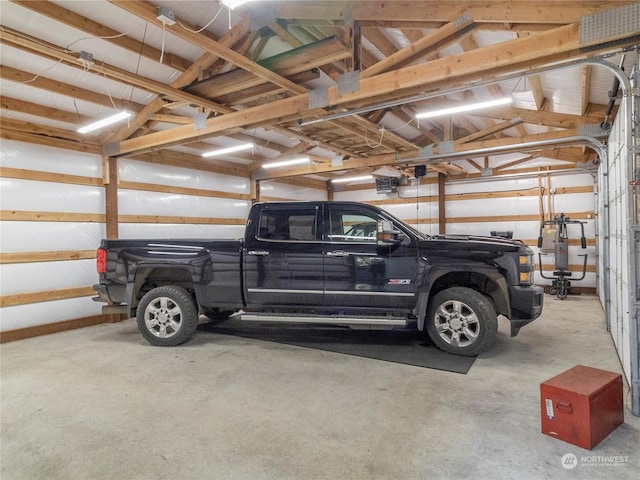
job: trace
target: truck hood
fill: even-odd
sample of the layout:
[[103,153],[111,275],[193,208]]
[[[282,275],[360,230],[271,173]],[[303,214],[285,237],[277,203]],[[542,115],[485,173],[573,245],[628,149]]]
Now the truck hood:
[[516,252],[520,251],[528,253],[533,252],[521,240],[514,240],[498,237],[463,235],[437,235],[419,242],[421,248],[432,252],[445,251],[451,254],[457,251],[461,253],[467,251],[469,255],[478,254],[483,254],[483,256],[489,254],[499,255],[506,252]]

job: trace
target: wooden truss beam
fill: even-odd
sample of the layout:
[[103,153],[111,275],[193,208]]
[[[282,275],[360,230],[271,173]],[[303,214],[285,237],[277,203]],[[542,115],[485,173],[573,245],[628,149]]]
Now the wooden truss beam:
[[163,64],[180,71],[185,71],[191,65],[190,61],[170,52],[163,52],[112,29],[90,19],[77,14],[48,1],[30,0],[10,0],[13,2],[38,13],[93,36],[102,38],[109,43],[150,59],[158,63],[161,57]]
[[17,131],[33,135],[43,136],[55,139],[61,139],[70,140],[94,146],[99,146],[96,136],[92,135],[81,134],[74,131],[43,125],[32,122],[27,122],[3,117],[0,131],[1,129],[4,134],[5,130]]
[[[85,152],[89,153],[98,154],[102,154],[102,148],[97,145],[86,143],[80,143],[74,140],[70,140],[66,138],[60,138],[56,136],[49,136],[44,132],[35,133],[31,131],[15,130],[7,128],[6,119],[3,119],[0,131],[0,138],[47,146],[48,147],[59,148],[68,150]],[[47,132],[54,133],[50,128]]]
[[87,66],[75,55],[64,52],[54,45],[50,45],[40,40],[35,39],[7,27],[0,30],[0,42],[8,43],[49,58],[58,59],[66,64],[77,68],[86,69],[127,84],[136,86],[153,93],[164,95],[172,99],[184,101],[216,111],[224,110],[218,104],[175,88],[154,80],[131,73],[119,68],[103,63],[96,59],[93,64]]
[[49,107],[5,96],[0,97],[0,107],[10,111],[33,115],[40,117],[68,123],[74,125],[80,125],[94,120],[90,117],[80,115],[76,112],[65,111],[58,108]]
[[523,121],[518,117],[514,117],[516,118],[499,123],[487,128],[458,139],[453,143],[460,144],[470,142],[483,138],[508,129],[514,127]]
[[563,113],[559,113],[544,111],[539,111],[517,108],[504,110],[488,110],[478,113],[477,116],[496,119],[506,120],[517,117],[521,118],[523,123],[528,124],[532,124],[558,128],[576,128],[580,126],[595,123],[600,123],[603,117],[597,116],[583,116]]
[[[375,101],[381,96],[400,93],[417,88],[426,90],[434,86],[440,86],[445,82],[450,85],[468,78],[492,78],[498,72],[526,67],[532,68],[560,58],[572,58],[579,55],[584,56],[584,48],[588,45],[579,41],[578,25],[572,24],[535,35],[478,49],[473,51],[434,60],[425,64],[415,65],[361,80],[359,91],[340,95],[336,87],[329,87],[328,92],[329,104],[337,106],[360,102]],[[224,132],[289,121],[321,114],[323,110],[308,110],[309,95],[304,94],[209,119],[204,129],[196,131],[188,127],[177,127],[169,131],[153,133],[143,137],[126,140],[119,145],[117,155],[154,148],[165,145],[174,145]],[[610,40],[605,43],[592,42],[589,54],[595,55],[599,52],[611,48]],[[620,39],[620,45],[633,44],[636,40],[634,35],[629,34]]]
[[[340,41],[333,37],[312,44],[306,45],[265,60],[261,63],[268,66],[270,70],[283,77],[287,77],[307,71],[347,57],[351,54]],[[186,91],[209,98],[216,98],[233,93],[240,92],[250,88],[265,84],[265,80],[245,70],[237,69],[202,81],[188,87]]]
[[[104,95],[69,84],[48,78],[42,75],[37,75],[4,65],[0,67],[0,78],[14,82],[19,83],[27,84],[33,87],[57,94],[71,97],[76,99],[111,108],[115,105],[118,109],[127,109],[133,111],[140,111],[144,106],[124,99],[109,97],[108,95]],[[11,92],[10,88],[5,88],[3,93]]]
[[[391,165],[400,165],[407,163],[424,163],[431,164],[443,163],[438,159],[431,160],[427,159],[421,160],[419,156],[419,151],[415,150],[396,154],[385,154],[367,158],[363,157],[345,160],[341,166],[335,166],[328,164],[321,164],[310,167],[294,167],[286,169],[278,169],[261,173],[259,177],[254,175],[256,179],[287,177],[345,170],[357,168]],[[560,142],[578,134],[576,129],[530,135],[523,137],[504,137],[499,139],[485,140],[453,145],[453,153],[460,154],[460,158],[466,158],[466,152],[482,149],[501,148],[500,153],[518,152],[522,150],[522,143],[542,141],[556,141]],[[433,151],[436,156],[439,152],[439,148],[435,147]],[[489,167],[488,162],[485,168]]]
[[[159,98],[153,100],[126,125],[108,139],[107,142],[119,141],[130,136],[143,125],[145,124],[149,116],[161,110],[164,104]],[[220,58],[209,52],[205,52],[194,64],[181,74],[180,77],[171,83],[171,87],[178,89],[193,82],[201,71],[209,67]],[[240,22],[231,29],[218,40],[223,45],[232,45],[245,35],[249,27],[247,20]]]
[[[596,0],[549,2],[519,0],[505,1],[492,1],[489,9],[486,2],[450,1],[433,0],[427,1],[391,1],[379,2],[357,1],[330,1],[303,2],[285,2],[278,7],[277,17],[283,19],[322,19],[323,21],[344,20],[345,12],[349,12],[350,18],[354,20],[375,22],[379,20],[412,22],[418,19],[429,19],[429,22],[447,22],[456,17],[466,9],[477,23],[498,23],[504,28],[504,23],[549,24],[565,24],[578,22],[582,16],[588,15],[611,8],[611,2],[604,3]],[[618,1],[620,5],[634,3],[629,1]]]
[[373,76],[400,67],[405,66],[418,59],[436,50],[444,47],[459,40],[461,36],[470,32],[474,23],[471,17],[467,15],[459,17],[443,26],[431,34],[425,36],[402,49],[389,55],[384,59],[372,66],[364,70],[361,75],[364,78]]
[[[212,39],[205,35],[184,29],[179,26],[176,25],[167,27],[174,35],[215,54],[233,64],[253,74],[290,91],[299,94],[304,93],[306,89],[261,66],[242,55]],[[146,1],[138,1],[134,2],[122,0],[109,0],[110,2],[158,27],[163,27],[163,24],[157,18],[157,9],[155,5]]]

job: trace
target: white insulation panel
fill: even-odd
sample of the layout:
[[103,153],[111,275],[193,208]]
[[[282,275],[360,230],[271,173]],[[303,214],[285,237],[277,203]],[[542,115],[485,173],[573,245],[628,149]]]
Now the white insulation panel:
[[92,301],[90,297],[59,300],[30,304],[5,307],[0,309],[0,331],[8,331],[31,327],[53,323],[76,319],[97,315],[101,314],[101,304]]
[[322,201],[327,200],[327,192],[324,190],[281,183],[274,181],[260,181],[260,196],[282,198],[297,201],[307,200],[310,201]]
[[0,178],[0,202],[3,210],[19,210],[76,213],[104,213],[105,206],[104,189],[100,187],[16,179]]
[[445,191],[447,195],[452,194],[478,193],[491,192],[507,192],[511,191],[516,192],[531,190],[538,190],[537,178],[514,178],[512,179],[488,180],[484,182],[479,181],[469,182],[458,181],[458,182],[447,183],[445,187]]
[[119,211],[121,215],[131,214],[136,215],[163,215],[191,217],[214,217],[240,219],[245,219],[252,204],[249,200],[240,200],[210,197],[199,197],[186,195],[152,192],[144,192],[132,190],[120,190],[118,193]]
[[180,238],[223,239],[238,239],[243,237],[245,225],[201,225],[179,224],[136,224],[124,223],[119,225],[119,236],[123,239],[166,239],[171,238],[175,239]]
[[553,195],[552,200],[552,209],[555,214],[566,213],[570,216],[571,211],[572,212],[590,211],[595,212],[595,197],[593,193],[575,193],[573,194]]
[[210,172],[199,171],[178,167],[160,165],[123,158],[119,161],[120,180],[171,186],[193,188],[229,192],[237,194],[250,194],[250,179]]
[[502,198],[495,198],[446,201],[446,216],[448,220],[452,220],[457,217],[490,216],[500,217],[502,215],[509,216],[523,214],[537,213],[538,205],[538,198],[533,196],[519,197],[506,199]]
[[[0,184],[1,209],[69,213],[103,214],[105,206],[104,189],[100,186],[91,186],[6,178],[1,178]],[[4,221],[0,225],[0,250],[5,253],[87,250],[96,249],[105,234],[104,223],[75,222]],[[9,295],[62,289],[90,285],[96,282],[95,262],[91,260],[59,261],[0,265],[0,287],[2,296]],[[8,140],[3,140],[0,152],[0,162],[2,167],[95,178],[102,177],[102,159],[97,155],[84,153]],[[0,329],[6,331],[100,314],[100,306],[86,297],[80,298],[5,307],[0,309]]]
[[0,248],[2,252],[21,252],[44,251],[73,250],[84,250],[98,248],[101,239],[106,236],[105,224],[99,223],[40,222],[25,222],[21,221],[13,222],[0,222]]
[[480,235],[489,236],[491,231],[501,232],[505,232],[509,231],[513,232],[513,238],[522,239],[535,239],[539,236],[540,226],[539,222],[535,221],[511,222],[476,222],[452,223],[447,225],[447,233],[461,235]]
[[79,152],[3,139],[0,151],[0,166],[6,167],[40,171],[74,175],[98,178],[102,178],[102,161],[100,156],[91,153]]
[[97,282],[97,276],[95,266],[95,260],[87,259],[83,260],[13,264],[6,264],[0,265],[0,287],[4,295],[70,288],[91,285]]
[[437,225],[438,215],[438,207],[436,202],[422,202],[417,204],[415,203],[399,204],[381,205],[380,208],[403,220],[408,223],[414,222],[419,223],[417,220],[433,219]]

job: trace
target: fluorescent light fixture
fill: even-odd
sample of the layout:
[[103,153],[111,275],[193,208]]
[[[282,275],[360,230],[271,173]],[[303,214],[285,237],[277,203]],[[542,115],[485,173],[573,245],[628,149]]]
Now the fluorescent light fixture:
[[88,133],[130,117],[133,115],[131,112],[123,111],[116,114],[98,121],[77,129],[77,133]]
[[471,104],[467,104],[443,109],[424,112],[416,114],[415,118],[419,119],[430,118],[449,115],[493,107],[508,104],[512,102],[511,96],[497,99]]
[[261,166],[266,169],[282,167],[289,166],[304,164],[309,162],[310,160],[307,156],[302,158],[298,158],[289,160],[278,161],[264,164]]
[[373,175],[379,176],[390,177],[398,178],[402,176],[402,172],[397,169],[385,166],[373,171]]
[[242,144],[230,147],[222,148],[206,152],[201,154],[202,157],[209,157],[222,155],[239,151],[250,149],[255,146],[251,143]]
[[345,183],[369,180],[373,179],[373,175],[363,175],[365,176],[360,176],[345,178],[331,179],[332,183]]
[[220,4],[221,3],[228,8],[232,10],[252,0],[220,0]]

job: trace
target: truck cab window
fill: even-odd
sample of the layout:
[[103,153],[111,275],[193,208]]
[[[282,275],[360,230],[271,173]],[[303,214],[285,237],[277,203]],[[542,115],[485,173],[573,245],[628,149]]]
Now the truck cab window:
[[284,210],[280,211],[276,210],[271,211],[266,210],[261,213],[257,238],[267,240],[294,241],[316,241],[316,211],[296,211]]
[[362,212],[352,211],[332,210],[330,214],[330,226],[329,241],[336,242],[355,242],[376,243],[376,237],[378,217],[372,214]]

